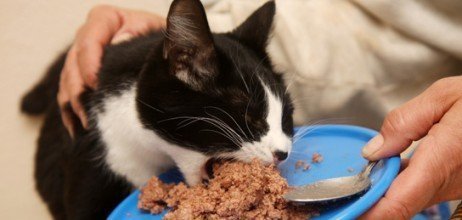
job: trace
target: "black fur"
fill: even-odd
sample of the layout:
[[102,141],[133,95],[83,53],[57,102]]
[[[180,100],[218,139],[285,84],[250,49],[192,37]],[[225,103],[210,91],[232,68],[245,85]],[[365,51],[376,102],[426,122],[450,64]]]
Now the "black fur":
[[[107,46],[99,75],[99,88],[95,91],[87,91],[81,98],[87,111],[105,111],[101,104],[107,97],[121,95],[136,82],[137,88],[137,105],[140,119],[145,126],[169,142],[212,156],[237,150],[241,147],[226,137],[208,130],[217,130],[211,124],[199,120],[183,126],[181,117],[216,117],[223,121],[241,136],[245,142],[259,141],[261,137],[268,129],[265,119],[267,112],[266,99],[261,80],[279,97],[283,100],[284,110],[282,123],[284,132],[292,136],[292,106],[280,76],[273,71],[265,50],[267,38],[270,31],[275,10],[274,2],[267,3],[258,10],[245,22],[233,32],[211,35],[203,8],[198,0],[177,0],[172,4],[167,23],[166,37],[161,33],[155,32],[118,45]],[[90,130],[83,130],[80,126],[73,141],[61,123],[60,114],[56,100],[60,72],[64,63],[64,54],[52,66],[42,81],[24,97],[21,108],[25,113],[36,114],[46,111],[47,115],[39,137],[35,174],[38,191],[47,204],[55,219],[104,219],[118,203],[129,194],[133,186],[126,179],[115,174],[105,163],[105,146],[100,137],[96,125],[97,118],[90,116]],[[192,20],[195,27],[175,27],[184,23],[170,21],[173,15]],[[188,72],[185,79],[178,75],[179,70]],[[192,36],[186,39],[179,35],[181,33]]]

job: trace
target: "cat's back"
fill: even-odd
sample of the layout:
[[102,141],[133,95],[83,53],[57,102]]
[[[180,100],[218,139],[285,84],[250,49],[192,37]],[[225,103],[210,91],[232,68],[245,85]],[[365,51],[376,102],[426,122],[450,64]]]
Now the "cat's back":
[[[77,126],[76,137],[72,140],[62,123],[59,107],[56,98],[59,86],[59,80],[67,52],[62,55],[52,64],[44,78],[25,96],[22,102],[22,112],[29,114],[46,114],[45,120],[40,133],[35,161],[35,174],[37,189],[42,197],[50,206],[55,218],[64,217],[60,211],[64,209],[61,197],[69,187],[75,190],[81,190],[79,186],[86,186],[98,189],[98,185],[106,185],[109,197],[118,197],[107,201],[120,201],[129,191],[131,187],[125,180],[114,175],[105,168],[104,158],[105,150],[101,143],[100,133],[94,128],[84,131],[81,126]],[[110,98],[110,94],[115,91],[122,92],[121,86],[134,83],[142,69],[151,50],[156,47],[164,36],[160,33],[152,33],[115,45],[110,45],[105,48],[104,56],[101,61],[101,67],[98,74],[99,80],[99,88],[95,91],[87,91],[83,97],[87,100],[82,100],[87,109],[94,108],[99,98],[103,105],[106,99]],[[104,208],[108,210],[112,209],[115,204],[109,202]],[[113,195],[108,192],[112,190],[122,192]],[[89,183],[81,184],[85,179],[92,179]],[[104,94],[102,97],[96,94]],[[78,118],[74,118],[77,123]],[[111,179],[110,183],[106,182]]]
[[[56,98],[59,86],[59,80],[65,61],[67,50],[51,65],[44,77],[35,87],[23,97],[21,109],[25,114],[47,114],[40,132],[38,143],[39,147],[36,157],[36,166],[47,172],[52,164],[55,163],[61,164],[57,161],[67,160],[70,155],[86,155],[86,151],[93,153],[87,157],[100,157],[102,152],[99,146],[90,146],[95,145],[99,138],[98,132],[96,132],[91,129],[86,131],[80,126],[78,126],[78,119],[74,116],[73,118],[77,141],[73,141],[63,125],[59,108]],[[105,99],[109,98],[110,94],[115,91],[121,92],[120,87],[127,84],[133,84],[142,68],[150,52],[163,38],[163,34],[158,32],[153,32],[146,35],[134,38],[128,41],[115,45],[110,45],[106,47],[104,57],[102,58],[100,70],[98,74],[100,87],[104,87],[104,89],[98,88],[96,92],[88,91],[81,97],[81,100],[87,110],[94,108],[100,103],[103,104]],[[87,145],[90,147],[74,147],[78,143],[83,145]],[[47,176],[41,174],[35,176]]]

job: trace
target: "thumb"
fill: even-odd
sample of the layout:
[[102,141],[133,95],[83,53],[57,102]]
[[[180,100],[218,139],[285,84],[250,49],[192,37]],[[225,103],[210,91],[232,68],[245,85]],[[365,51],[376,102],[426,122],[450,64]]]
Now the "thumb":
[[361,217],[361,219],[410,219],[421,210],[425,208],[435,194],[438,185],[432,178],[434,173],[422,168],[422,166],[428,166],[427,161],[420,162],[420,161],[415,164],[410,163],[409,167],[399,174],[390,187],[383,198]]
[[393,156],[398,154],[405,150],[412,142],[420,139],[425,136],[431,127],[442,118],[445,113],[454,103],[460,95],[460,90],[457,86],[457,82],[462,78],[458,77],[450,77],[438,81],[420,95],[406,103],[400,107],[390,112],[386,117],[384,121],[379,135],[370,140],[368,144],[362,150],[363,157],[369,160],[378,160],[382,158]]

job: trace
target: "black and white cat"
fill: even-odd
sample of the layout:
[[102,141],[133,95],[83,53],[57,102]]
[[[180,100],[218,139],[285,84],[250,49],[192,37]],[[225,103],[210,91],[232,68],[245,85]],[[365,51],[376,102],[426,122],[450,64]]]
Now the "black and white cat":
[[99,85],[97,91],[87,91],[81,98],[90,119],[90,129],[85,130],[78,126],[75,138],[71,139],[61,122],[56,96],[60,74],[65,58],[65,53],[52,65],[47,74],[23,99],[22,110],[30,114],[46,113],[46,118],[39,137],[35,175],[38,190],[56,219],[87,219],[104,218],[133,188],[142,186],[151,176],[159,174],[172,166],[178,166],[188,184],[198,184],[202,179],[204,166],[210,158],[229,158],[246,161],[256,158],[268,163],[286,159],[292,143],[293,128],[292,115],[293,109],[280,75],[274,72],[265,49],[272,24],[275,8],[274,2],[270,1],[257,10],[242,24],[230,33],[211,34],[204,9],[199,0],[177,0],[172,3],[167,19],[167,29],[163,32],[151,33],[117,45],[107,46],[99,75]]

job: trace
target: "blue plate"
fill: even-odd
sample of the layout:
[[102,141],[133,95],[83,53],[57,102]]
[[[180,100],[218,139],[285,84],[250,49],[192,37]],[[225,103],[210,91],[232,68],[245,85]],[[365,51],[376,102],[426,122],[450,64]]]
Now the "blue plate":
[[[287,161],[279,166],[281,173],[287,180],[290,185],[302,185],[311,183],[322,179],[353,175],[359,172],[365,165],[367,161],[361,157],[361,149],[377,132],[369,129],[355,126],[339,125],[323,125],[315,126],[299,127],[295,129],[294,146]],[[391,184],[399,171],[400,163],[400,157],[394,157],[383,160],[375,167],[371,175],[372,185],[370,189],[363,195],[334,208],[328,209],[313,219],[355,219],[367,210],[380,199]],[[138,197],[140,192],[137,190],[129,196],[113,211],[109,217],[110,220],[129,219],[161,219],[165,212],[158,215],[152,215],[137,208]],[[310,162],[314,153],[320,153],[323,157],[322,163],[312,163],[310,169],[305,171],[295,168],[295,163],[299,160],[304,160]],[[160,178],[166,182],[177,182],[181,181],[179,170],[173,170],[161,175]]]

